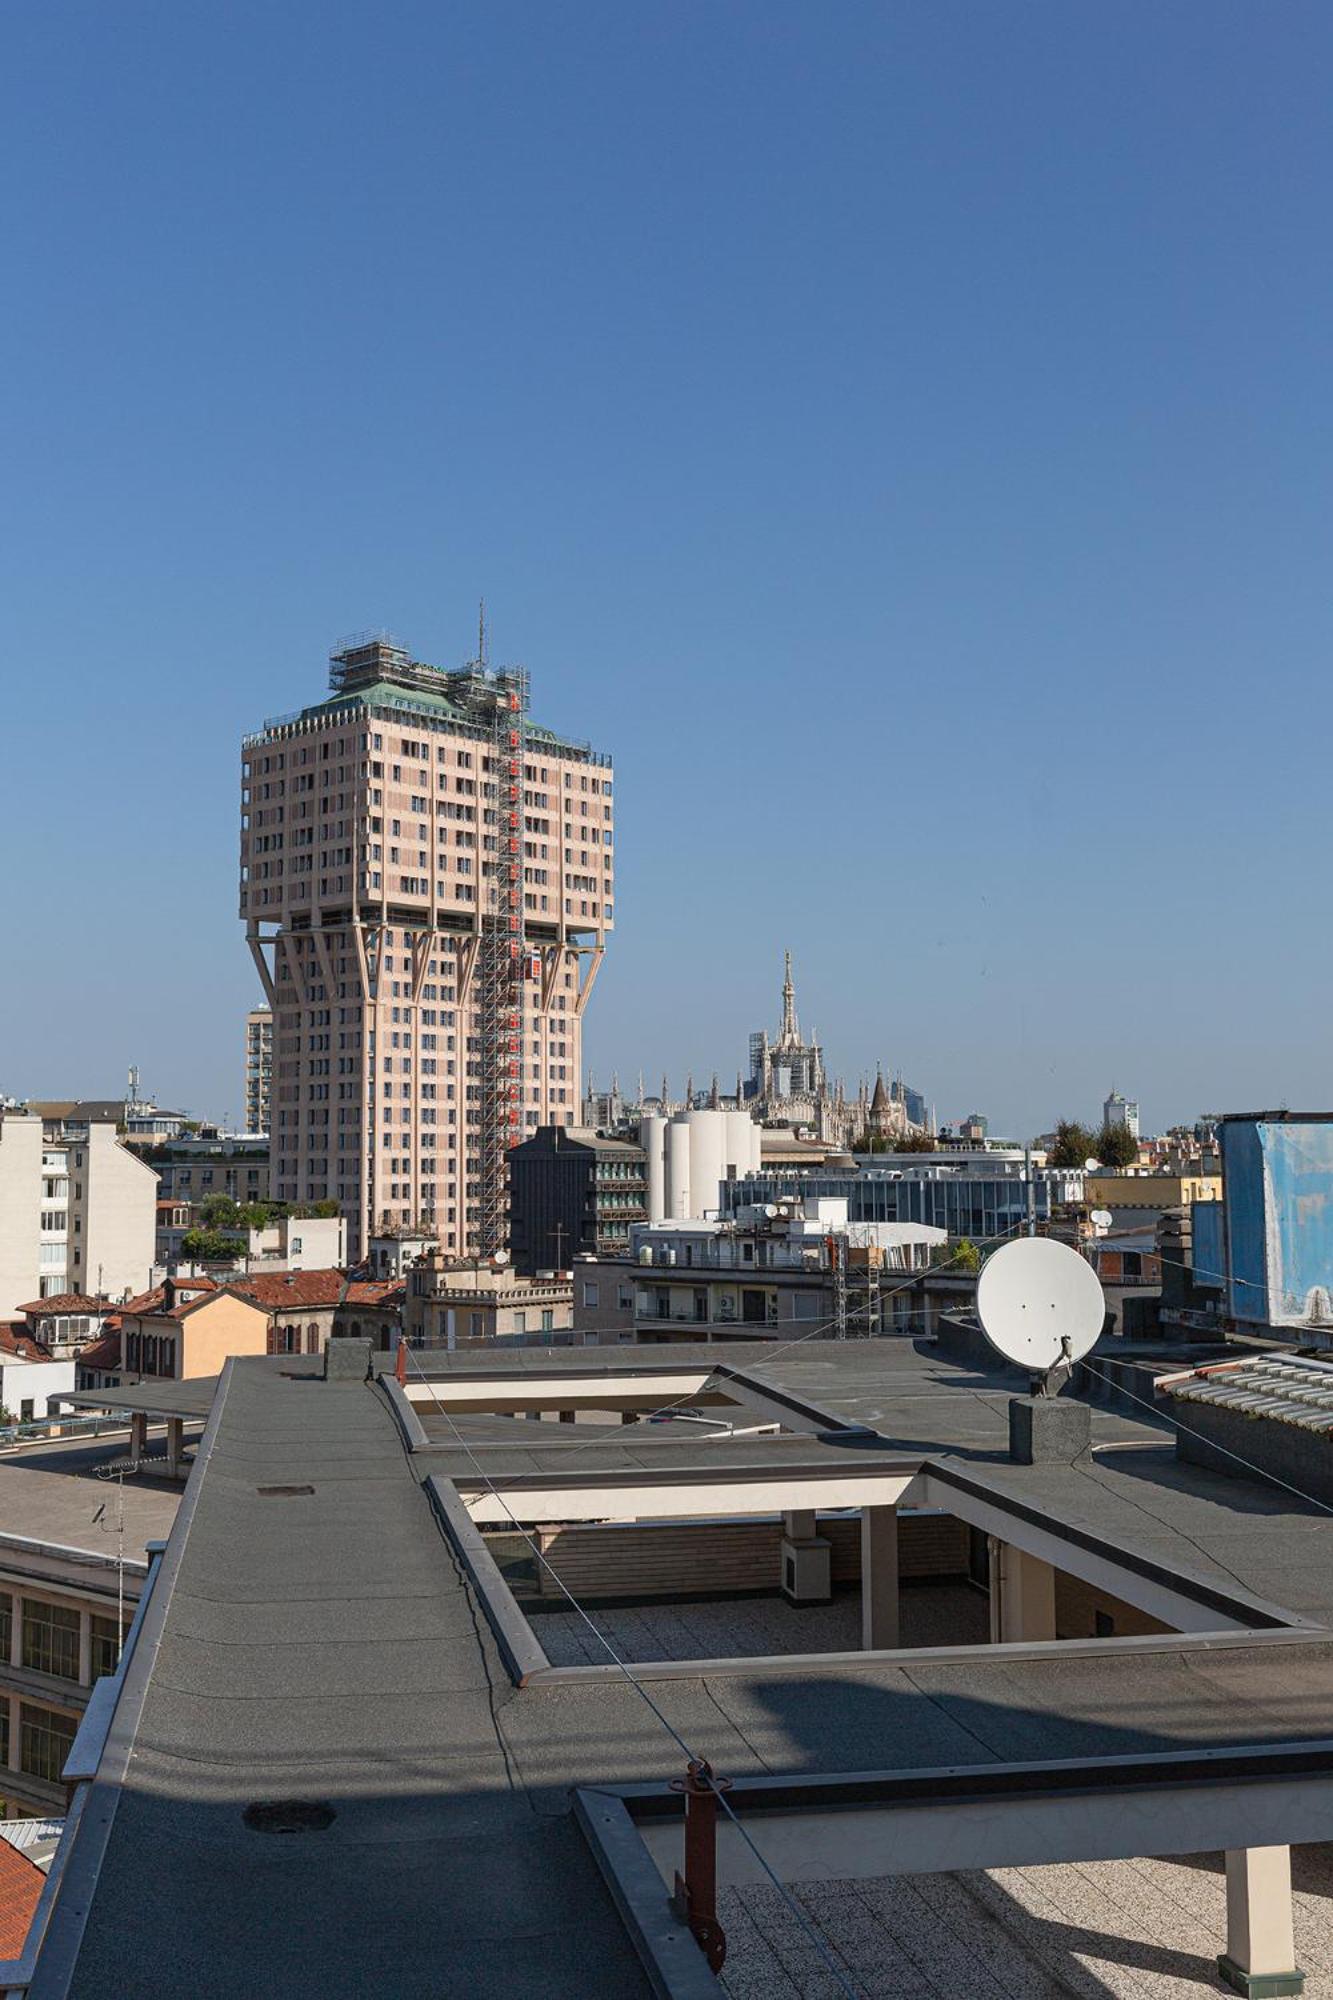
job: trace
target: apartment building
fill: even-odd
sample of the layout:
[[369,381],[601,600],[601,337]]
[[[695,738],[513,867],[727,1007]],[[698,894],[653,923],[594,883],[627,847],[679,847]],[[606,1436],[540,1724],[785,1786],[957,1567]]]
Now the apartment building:
[[87,1476],[124,1449],[123,1440],[97,1446],[33,1445],[0,1461],[0,1733],[0,1815],[11,1817],[63,1812],[67,1796],[61,1773],[95,1680],[115,1671],[122,1629],[128,1624],[147,1576],[145,1543],[167,1535],[175,1513],[177,1494],[158,1485],[108,1482]]
[[[942,1254],[948,1240],[943,1230],[911,1222],[848,1223],[846,1200],[806,1198],[749,1210],[733,1220],[692,1220],[633,1225],[628,1255],[581,1259],[573,1269],[576,1336],[587,1341],[651,1341],[812,1337],[812,1328],[837,1333],[840,1312],[845,1333],[856,1338],[907,1330],[920,1322],[932,1257]],[[958,1282],[954,1273],[940,1290],[951,1296]]]
[[447,1265],[437,1251],[431,1253],[406,1274],[402,1332],[410,1345],[450,1349],[467,1342],[503,1340],[518,1344],[570,1339],[573,1322],[573,1288],[569,1279],[551,1274],[533,1277],[521,1275],[510,1265],[477,1264]]
[[269,1131],[273,1025],[271,1008],[266,1007],[250,1009],[246,1016],[244,1078],[244,1129],[247,1134],[265,1134]]
[[[608,759],[537,724],[527,715],[527,675],[477,663],[449,672],[420,662],[383,635],[348,644],[333,655],[329,696],[246,737],[242,753],[240,917],[273,1014],[272,1194],[289,1203],[335,1198],[349,1219],[350,1255],[359,1256],[377,1228],[427,1221],[448,1254],[490,1246],[506,1147],[546,1124],[573,1124],[578,1112],[582,1016],[614,918],[613,781]],[[502,927],[506,990],[497,1002],[495,951]]]
[[123,1298],[146,1285],[154,1258],[157,1184],[153,1171],[123,1144],[113,1123],[90,1120],[46,1121],[33,1110],[0,1109],[0,1317],[13,1317],[30,1300],[67,1293]]

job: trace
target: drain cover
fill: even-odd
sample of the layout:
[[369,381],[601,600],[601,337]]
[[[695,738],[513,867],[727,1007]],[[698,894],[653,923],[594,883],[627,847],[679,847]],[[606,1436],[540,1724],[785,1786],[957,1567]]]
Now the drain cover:
[[335,1810],[326,1802],[290,1800],[252,1802],[243,1812],[244,1823],[252,1830],[269,1833],[289,1833],[326,1830],[336,1817]]
[[307,1484],[281,1484],[257,1487],[256,1491],[259,1497],[293,1497],[313,1495],[315,1488]]

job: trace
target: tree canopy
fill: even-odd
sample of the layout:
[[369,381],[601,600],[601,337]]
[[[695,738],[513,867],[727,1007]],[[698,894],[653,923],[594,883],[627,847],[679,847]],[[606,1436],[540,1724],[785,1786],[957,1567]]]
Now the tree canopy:
[[1048,1156],[1049,1165],[1059,1168],[1081,1168],[1090,1157],[1103,1157],[1098,1153],[1096,1136],[1089,1127],[1075,1121],[1060,1120],[1056,1128],[1056,1141]]
[[1104,1124],[1094,1140],[1094,1154],[1106,1167],[1118,1169],[1132,1165],[1136,1161],[1138,1152],[1137,1141],[1125,1126]]

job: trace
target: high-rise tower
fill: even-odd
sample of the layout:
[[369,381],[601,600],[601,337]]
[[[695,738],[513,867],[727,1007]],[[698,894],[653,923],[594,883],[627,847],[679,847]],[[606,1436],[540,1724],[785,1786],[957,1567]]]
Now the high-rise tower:
[[539,1125],[577,1122],[582,1015],[613,921],[613,785],[609,760],[538,725],[527,714],[527,676],[519,669],[490,670],[483,656],[457,672],[422,664],[386,634],[351,640],[332,656],[329,697],[295,715],[273,719],[243,743],[240,911],[273,1014],[271,1189],[283,1201],[338,1200],[358,1255],[376,1227],[429,1223],[447,1253],[490,1253],[505,1238],[504,1153]]

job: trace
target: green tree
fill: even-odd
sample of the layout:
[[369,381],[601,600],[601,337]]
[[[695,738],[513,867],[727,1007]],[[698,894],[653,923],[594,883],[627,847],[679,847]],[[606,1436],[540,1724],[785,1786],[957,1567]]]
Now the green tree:
[[209,1228],[195,1228],[186,1232],[182,1240],[182,1250],[185,1256],[194,1261],[232,1261],[237,1257],[239,1247],[235,1239],[222,1234],[218,1230]]
[[253,1202],[242,1205],[237,1212],[236,1220],[240,1226],[253,1230],[263,1230],[268,1227],[272,1218],[269,1207],[264,1203]]
[[1081,1168],[1089,1157],[1102,1157],[1097,1152],[1097,1140],[1090,1128],[1073,1121],[1061,1120],[1056,1127],[1056,1142],[1048,1157],[1048,1164],[1058,1168]]
[[916,1132],[897,1139],[893,1144],[891,1150],[898,1154],[917,1154],[934,1152],[937,1148],[936,1139],[928,1133]]
[[1135,1164],[1138,1152],[1137,1141],[1124,1125],[1113,1126],[1104,1124],[1093,1142],[1093,1149],[1097,1158],[1108,1168],[1120,1169]]
[[952,1271],[965,1274],[977,1272],[980,1267],[981,1255],[977,1245],[968,1238],[962,1238],[950,1244],[936,1245],[931,1252],[931,1267],[939,1269],[947,1268]]
[[239,1215],[236,1203],[229,1195],[217,1193],[205,1197],[200,1205],[200,1216],[205,1229],[212,1230],[237,1227]]

